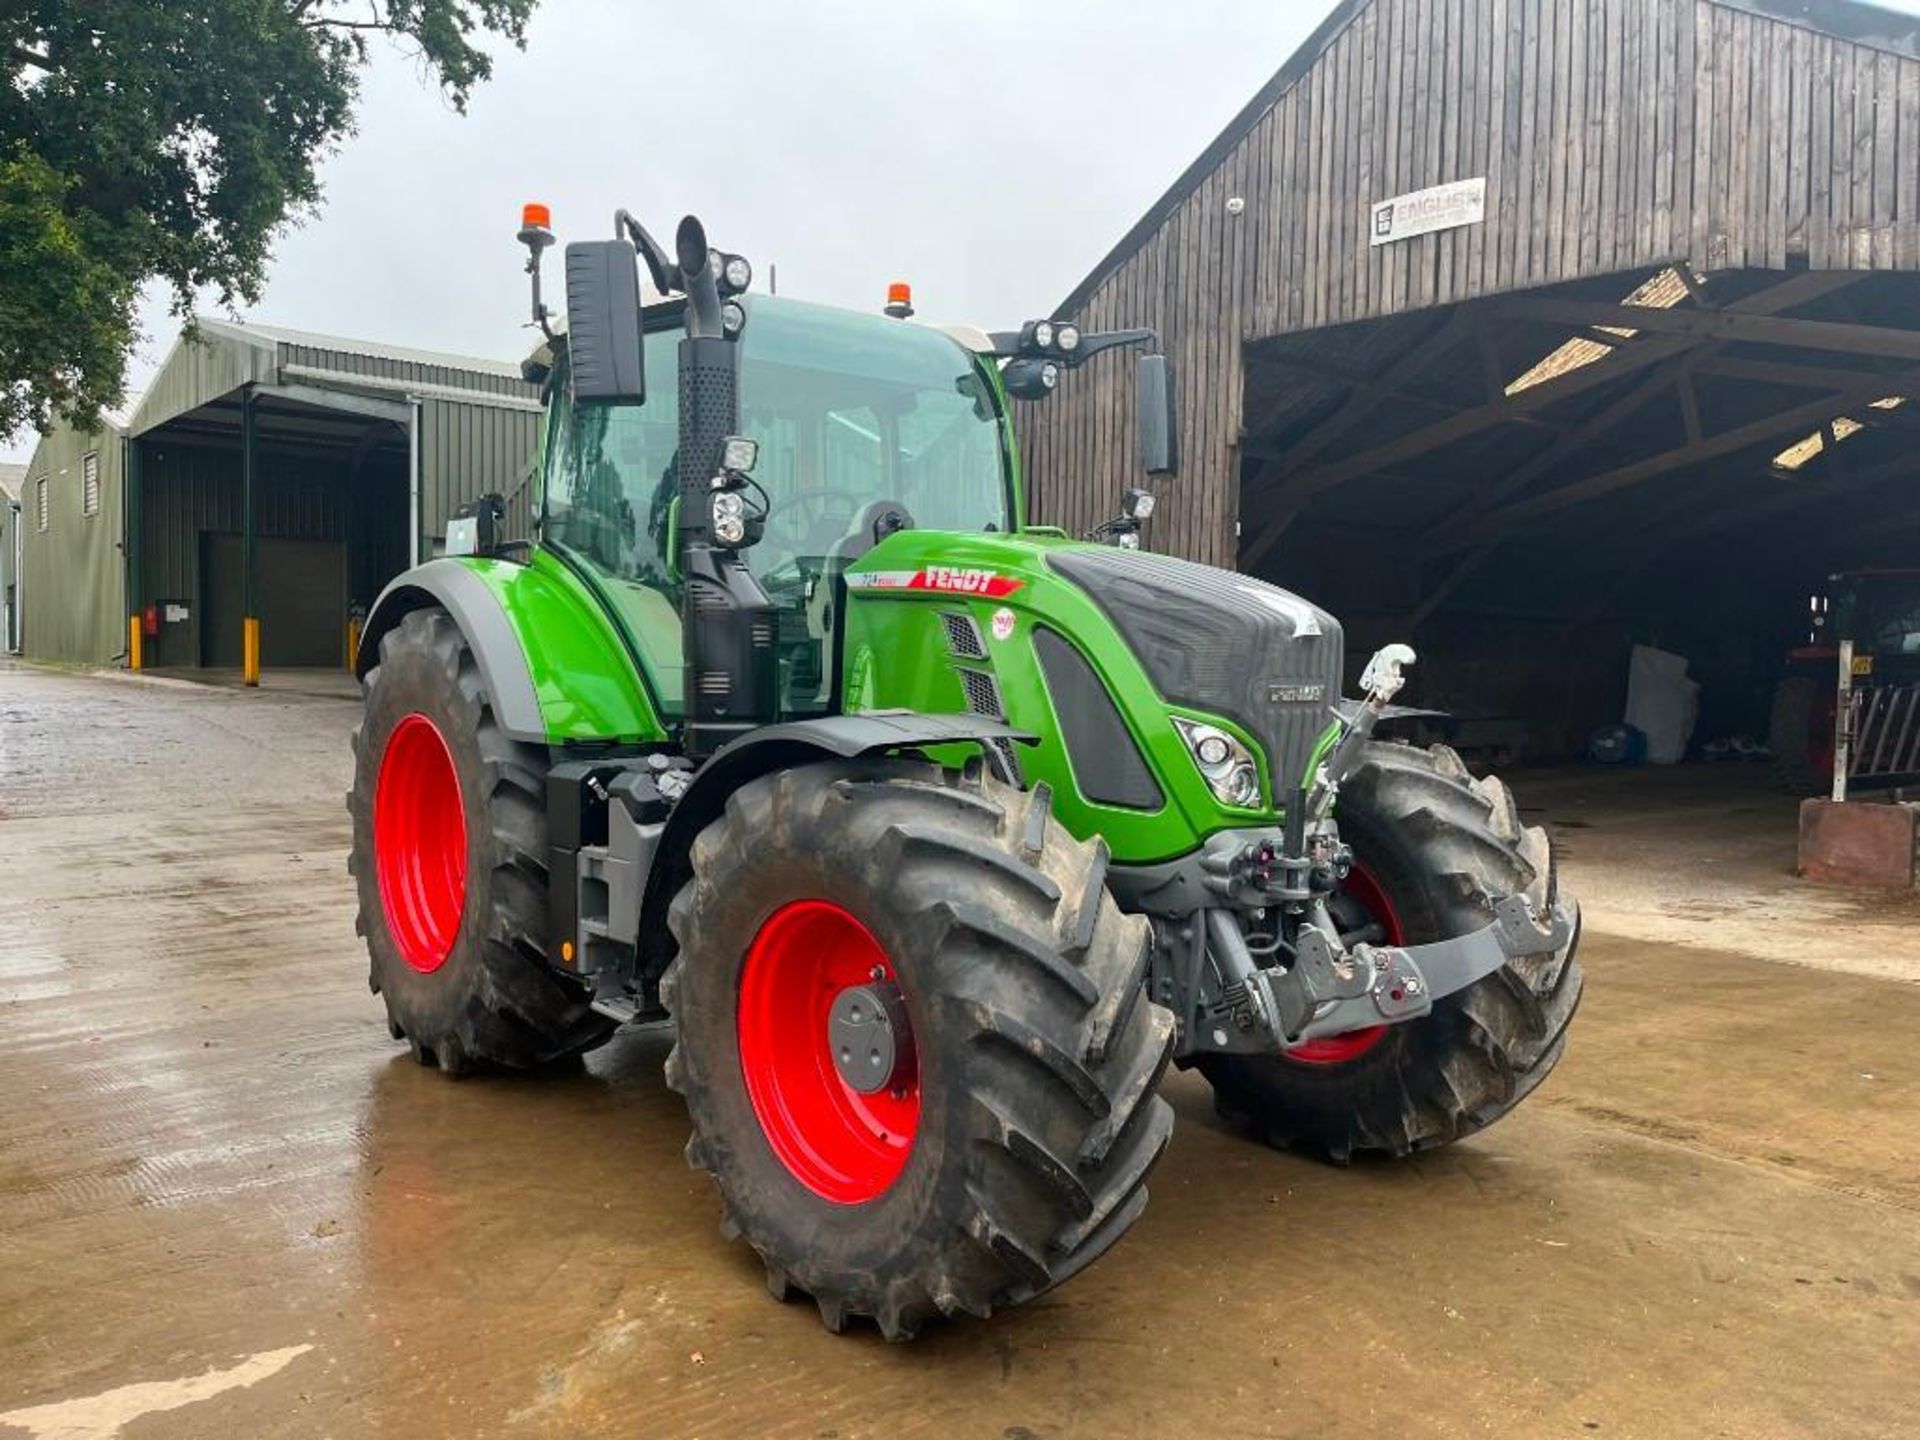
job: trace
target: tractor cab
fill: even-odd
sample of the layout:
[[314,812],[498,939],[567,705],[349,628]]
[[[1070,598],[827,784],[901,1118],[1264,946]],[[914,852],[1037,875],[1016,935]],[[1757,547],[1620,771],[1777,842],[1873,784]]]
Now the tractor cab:
[[[756,448],[748,496],[760,513],[760,541],[740,554],[772,607],[777,664],[776,719],[827,712],[833,691],[835,586],[849,566],[890,534],[910,527],[965,534],[1009,533],[1020,529],[1010,421],[997,369],[936,329],[778,297],[742,297],[737,345],[738,433]],[[529,363],[546,381],[548,411],[539,466],[543,540],[575,567],[618,617],[667,713],[683,714],[682,578],[676,556],[682,503],[678,360],[684,305],[649,306],[642,318],[648,391],[645,403],[575,404],[566,345],[549,342]]]

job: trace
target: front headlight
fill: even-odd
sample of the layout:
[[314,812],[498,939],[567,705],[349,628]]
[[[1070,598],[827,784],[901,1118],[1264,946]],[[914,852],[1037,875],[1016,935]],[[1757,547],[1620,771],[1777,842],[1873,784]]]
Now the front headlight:
[[1259,808],[1262,802],[1257,766],[1251,753],[1237,738],[1215,726],[1175,716],[1173,722],[1187,745],[1194,762],[1214,795],[1221,803],[1239,808]]

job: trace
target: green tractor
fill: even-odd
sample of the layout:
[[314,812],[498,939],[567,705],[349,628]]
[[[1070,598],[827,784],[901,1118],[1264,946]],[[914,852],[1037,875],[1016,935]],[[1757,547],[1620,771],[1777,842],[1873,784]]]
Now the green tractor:
[[[539,299],[547,216],[533,206],[522,229],[543,345],[526,367],[549,397],[537,466],[538,540],[503,543],[488,505],[449,526],[449,552],[396,578],[369,615],[359,665],[365,700],[351,801],[360,925],[394,1037],[444,1072],[539,1068],[591,1049],[623,1023],[672,1022],[666,1077],[691,1116],[687,1158],[719,1187],[725,1232],[754,1246],[776,1296],[805,1291],[831,1330],[864,1316],[898,1340],[938,1315],[986,1315],[1055,1287],[1109,1249],[1140,1215],[1173,1115],[1157,1091],[1167,1062],[1201,1071],[1224,1113],[1269,1142],[1331,1158],[1405,1154],[1473,1134],[1515,1107],[1555,1066],[1581,992],[1575,903],[1557,891],[1550,847],[1497,779],[1472,777],[1452,752],[1376,741],[1413,652],[1382,650],[1344,700],[1341,625],[1299,596],[1239,575],[1140,551],[1146,490],[1087,543],[1028,520],[1008,396],[1043,399],[1064,370],[1135,347],[1141,452],[1150,474],[1173,470],[1172,378],[1150,330],[1091,335],[1049,320],[994,335],[852,312],[748,293],[752,269],[683,220],[670,253],[623,211],[612,240],[568,244],[564,328]],[[643,304],[642,264],[662,300]]]

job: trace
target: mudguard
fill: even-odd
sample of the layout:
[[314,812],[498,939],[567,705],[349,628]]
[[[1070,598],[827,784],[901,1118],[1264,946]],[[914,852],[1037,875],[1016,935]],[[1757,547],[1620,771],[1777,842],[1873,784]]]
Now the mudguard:
[[763,727],[721,748],[696,774],[670,814],[648,875],[642,915],[642,949],[662,969],[673,948],[664,923],[667,905],[690,874],[688,858],[696,835],[722,813],[728,796],[742,785],[765,774],[822,759],[931,748],[999,739],[1028,744],[1034,738],[1001,722],[972,714],[933,714],[901,710],[880,710],[823,717]]
[[356,660],[356,672],[362,677],[378,662],[380,639],[409,611],[431,605],[446,609],[471,646],[500,724],[512,739],[543,745],[578,743],[656,744],[669,738],[661,714],[632,655],[600,605],[563,566],[538,556],[530,563],[473,557],[434,559],[399,575],[381,594],[368,617]]

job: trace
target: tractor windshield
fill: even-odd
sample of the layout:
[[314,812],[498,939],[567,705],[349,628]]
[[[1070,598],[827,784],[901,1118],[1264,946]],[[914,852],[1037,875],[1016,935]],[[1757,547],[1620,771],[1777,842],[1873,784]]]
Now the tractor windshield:
[[[750,298],[738,372],[741,430],[761,445],[753,478],[767,493],[769,513],[762,542],[745,553],[748,563],[780,608],[784,711],[799,715],[825,708],[830,688],[829,630],[822,579],[860,546],[862,512],[882,500],[905,510],[917,528],[975,532],[1013,529],[1009,466],[996,391],[971,354],[934,329],[765,295]],[[641,649],[658,694],[670,711],[679,709],[678,583],[671,551],[677,481],[678,321],[645,337],[648,399],[644,406],[567,407],[564,373],[555,375],[545,463],[545,536],[596,571]]]
[[746,556],[762,580],[835,553],[868,507],[883,500],[903,506],[918,528],[973,532],[1009,529],[1010,506],[999,414],[992,387],[969,354],[937,331],[880,317],[766,297],[754,298],[742,342],[740,392],[742,429],[761,443],[755,478],[767,491],[772,506],[764,540]]

